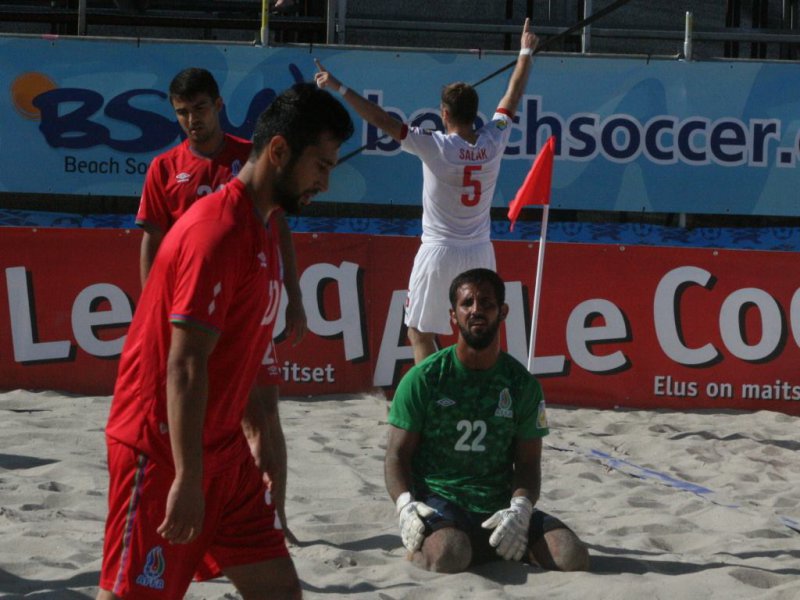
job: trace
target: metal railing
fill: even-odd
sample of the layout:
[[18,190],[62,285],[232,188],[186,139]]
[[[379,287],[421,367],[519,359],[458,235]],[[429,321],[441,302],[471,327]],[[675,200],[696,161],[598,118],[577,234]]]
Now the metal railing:
[[[0,6],[0,22],[39,23],[73,27],[78,36],[89,35],[89,25],[132,26],[159,28],[248,30],[253,32],[255,39],[265,45],[270,44],[270,31],[291,31],[310,32],[318,43],[347,44],[347,31],[435,32],[512,36],[519,31],[519,23],[505,22],[486,23],[364,18],[348,15],[347,0],[327,0],[325,15],[298,15],[270,14],[267,0],[261,0],[259,12],[256,2],[218,3],[212,11],[210,4],[194,3],[187,9],[148,10],[136,15],[111,8],[89,8],[87,0],[78,0],[77,10],[62,8],[16,4]],[[756,45],[773,44],[800,48],[800,30],[798,26],[798,0],[782,0],[781,28],[769,29],[763,27],[741,28],[735,7],[742,0],[729,0],[727,21],[730,27],[695,29],[690,11],[684,23],[676,23],[673,29],[653,29],[587,26],[575,37],[573,46],[583,53],[592,53],[594,39],[636,40],[663,40],[676,42],[676,53],[691,59],[695,42],[711,42],[724,44],[724,50],[719,56],[737,57],[739,42]],[[553,36],[563,31],[563,27],[538,25],[535,32],[542,37]],[[592,0],[584,0],[584,15],[589,16],[592,10]],[[794,58],[794,52],[790,52],[781,58]]]

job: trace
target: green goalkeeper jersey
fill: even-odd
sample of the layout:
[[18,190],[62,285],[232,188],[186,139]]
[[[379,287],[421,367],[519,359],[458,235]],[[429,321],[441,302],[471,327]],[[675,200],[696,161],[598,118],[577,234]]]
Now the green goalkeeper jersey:
[[399,384],[391,405],[388,422],[396,427],[421,434],[421,440],[412,462],[415,494],[433,492],[470,511],[488,513],[507,507],[512,492],[515,440],[542,437],[549,434],[541,386],[522,364],[503,351],[497,362],[490,370],[480,371],[467,369],[457,358],[455,346],[450,346],[432,355],[409,371]]

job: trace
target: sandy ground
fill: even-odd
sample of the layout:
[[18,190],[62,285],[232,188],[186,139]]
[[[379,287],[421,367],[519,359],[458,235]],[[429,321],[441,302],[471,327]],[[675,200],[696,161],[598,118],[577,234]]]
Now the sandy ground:
[[[499,561],[459,575],[438,575],[418,570],[405,560],[390,499],[383,486],[382,464],[388,403],[380,396],[358,396],[282,400],[281,413],[289,449],[288,521],[301,543],[290,548],[303,584],[305,598],[404,599],[488,599],[541,597],[551,599],[800,599],[800,419],[777,413],[618,411],[549,407],[551,435],[545,438],[543,496],[538,506],[567,522],[590,547],[593,568],[587,573],[556,573]],[[94,597],[99,574],[107,485],[103,431],[110,397],[78,397],[46,392],[13,391],[0,394],[0,598],[84,599]],[[211,600],[239,598],[227,580],[193,584],[186,598]]]

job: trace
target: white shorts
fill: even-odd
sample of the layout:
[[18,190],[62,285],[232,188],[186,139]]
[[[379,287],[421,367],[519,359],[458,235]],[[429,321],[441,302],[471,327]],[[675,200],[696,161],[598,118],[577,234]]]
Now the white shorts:
[[467,246],[459,247],[429,244],[422,244],[417,252],[410,278],[405,310],[405,324],[422,332],[441,334],[451,334],[449,289],[453,279],[462,272],[475,268],[487,268],[496,271],[496,266],[494,250],[491,242]]

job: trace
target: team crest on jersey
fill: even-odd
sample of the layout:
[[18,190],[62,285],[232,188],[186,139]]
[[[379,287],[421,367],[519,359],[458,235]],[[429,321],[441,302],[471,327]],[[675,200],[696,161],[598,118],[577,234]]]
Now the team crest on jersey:
[[495,125],[497,129],[501,130],[501,131],[508,127],[509,123],[507,119],[499,119],[495,121]]
[[504,388],[501,392],[499,396],[497,409],[495,411],[495,416],[507,418],[513,418],[513,402],[508,388]]
[[158,546],[151,548],[146,557],[146,562],[142,572],[136,579],[136,583],[141,586],[159,590],[164,589],[165,584],[163,576],[166,566],[162,548]]
[[441,407],[446,408],[455,405],[456,403],[455,401],[447,397],[444,397],[437,400],[436,404]]
[[191,173],[181,172],[175,176],[176,181],[179,183],[188,183],[191,178]]
[[236,177],[239,173],[242,167],[241,162],[238,158],[232,162],[230,167],[231,171],[232,177]]
[[537,428],[542,429],[548,428],[548,423],[546,413],[545,401],[542,399],[539,404],[538,408],[537,421]]

